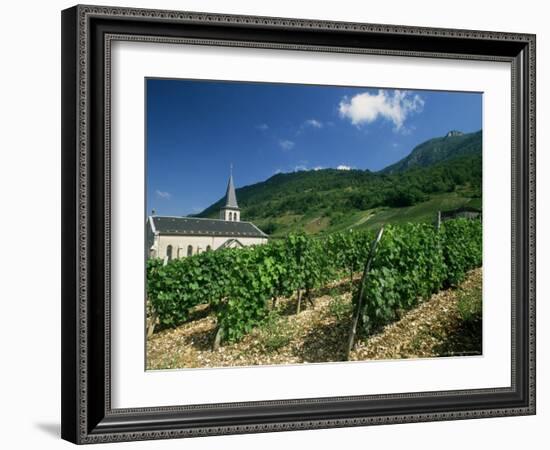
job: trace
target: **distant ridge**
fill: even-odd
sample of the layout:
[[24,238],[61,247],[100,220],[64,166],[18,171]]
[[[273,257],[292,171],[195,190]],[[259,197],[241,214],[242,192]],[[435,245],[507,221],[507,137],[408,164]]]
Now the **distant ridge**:
[[451,137],[460,136],[464,135],[464,133],[460,131],[456,130],[452,130],[448,132],[445,137],[447,138]]
[[468,155],[481,154],[482,146],[482,130],[472,133],[465,133],[455,130],[451,130],[445,136],[431,139],[415,147],[408,156],[397,162],[381,170],[380,173],[386,174],[390,174],[402,172],[415,168],[425,167],[442,162]]
[[[480,207],[482,174],[481,133],[466,133],[451,129],[446,135],[431,139],[417,146],[407,157],[379,172],[358,169],[342,170],[331,168],[315,170],[307,170],[276,174],[264,181],[236,189],[236,195],[241,212],[241,220],[251,221],[267,234],[280,237],[291,231],[304,231],[310,233],[328,233],[349,228],[366,227],[375,227],[383,223],[410,221],[432,221],[437,211],[467,206]],[[224,196],[195,216],[205,218],[218,218],[220,209],[226,204]]]

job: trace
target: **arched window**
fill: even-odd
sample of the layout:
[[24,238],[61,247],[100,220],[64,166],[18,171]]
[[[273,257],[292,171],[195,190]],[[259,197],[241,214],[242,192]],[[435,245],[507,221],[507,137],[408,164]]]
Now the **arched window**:
[[233,213],[231,212],[229,212],[229,221],[232,221],[233,219]]
[[192,256],[193,253],[193,249],[192,245],[188,245],[187,250],[187,256]]
[[171,261],[172,259],[173,253],[173,249],[172,245],[168,245],[166,250],[166,254],[168,261]]
[[211,246],[209,245],[207,245],[206,249],[207,253],[209,251],[211,251]]

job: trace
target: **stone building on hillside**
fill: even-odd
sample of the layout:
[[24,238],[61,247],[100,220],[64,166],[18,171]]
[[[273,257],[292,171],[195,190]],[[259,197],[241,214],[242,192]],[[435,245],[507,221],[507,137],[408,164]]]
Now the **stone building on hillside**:
[[152,215],[147,218],[147,248],[149,257],[157,257],[168,260],[190,256],[206,251],[216,250],[222,248],[232,248],[265,244],[269,237],[252,223],[241,221],[240,210],[238,206],[232,174],[230,175],[226,192],[224,205],[220,210],[220,219],[214,219],[191,217],[176,217]]

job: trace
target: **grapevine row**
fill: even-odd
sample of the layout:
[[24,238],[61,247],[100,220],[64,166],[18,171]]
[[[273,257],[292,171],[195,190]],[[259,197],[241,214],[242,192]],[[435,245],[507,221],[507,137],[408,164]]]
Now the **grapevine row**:
[[[367,257],[374,233],[366,231],[349,231],[331,235],[324,239],[313,238],[303,234],[291,234],[283,240],[271,241],[266,245],[206,252],[191,257],[174,260],[165,265],[158,259],[149,259],[147,269],[147,294],[162,326],[175,326],[187,320],[191,309],[200,304],[209,304],[215,315],[224,341],[235,341],[261,323],[268,314],[270,301],[297,294],[299,299],[312,300],[313,291],[336,279],[348,278],[351,284],[353,274],[361,270]],[[399,226],[387,226],[367,280],[361,314],[361,324],[366,332],[393,319],[398,310],[411,308],[420,300],[444,287],[460,283],[468,269],[481,265],[481,222],[476,220],[457,219],[444,223],[439,231],[429,224],[410,224]]]

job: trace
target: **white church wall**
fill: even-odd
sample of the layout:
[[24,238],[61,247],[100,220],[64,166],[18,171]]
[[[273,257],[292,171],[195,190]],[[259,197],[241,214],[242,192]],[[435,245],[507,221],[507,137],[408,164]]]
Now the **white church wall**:
[[168,245],[172,245],[172,258],[174,259],[188,256],[188,246],[192,246],[192,255],[206,251],[209,245],[212,250],[216,250],[228,240],[233,239],[239,240],[244,246],[259,245],[267,243],[267,238],[255,237],[231,237],[209,236],[188,236],[165,235],[156,237],[156,256],[163,259],[167,256]]

